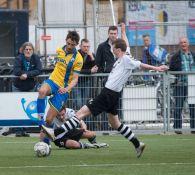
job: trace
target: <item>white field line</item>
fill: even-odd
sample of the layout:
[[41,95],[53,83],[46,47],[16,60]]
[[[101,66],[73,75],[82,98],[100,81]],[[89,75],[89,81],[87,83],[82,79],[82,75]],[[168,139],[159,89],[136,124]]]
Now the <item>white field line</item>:
[[158,166],[175,165],[195,165],[195,163],[180,163],[174,162],[176,163],[163,162],[165,163],[150,163],[134,164],[84,164],[78,165],[80,164],[73,165],[75,164],[69,165],[52,165],[38,166],[40,165],[34,166],[9,166],[5,167],[1,166],[0,169],[19,169],[23,168],[21,169],[36,168],[57,168],[74,167],[111,167],[115,166],[113,167],[122,166]]

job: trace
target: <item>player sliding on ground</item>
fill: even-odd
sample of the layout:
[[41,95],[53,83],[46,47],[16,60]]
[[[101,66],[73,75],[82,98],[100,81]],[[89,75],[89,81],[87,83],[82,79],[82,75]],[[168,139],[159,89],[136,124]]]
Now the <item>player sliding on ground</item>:
[[91,114],[96,116],[105,111],[108,113],[108,118],[110,125],[111,123],[112,128],[116,129],[119,133],[129,140],[134,145],[138,159],[142,154],[145,147],[144,143],[139,141],[132,131],[128,125],[122,124],[119,120],[118,113],[118,109],[120,93],[124,85],[127,81],[131,74],[132,70],[137,68],[141,68],[158,71],[160,72],[168,69],[168,67],[164,65],[157,67],[142,63],[125,54],[127,47],[125,41],[121,39],[117,39],[113,44],[113,52],[117,60],[113,66],[112,70],[105,85],[105,86],[101,92],[95,99],[91,100],[78,111],[75,116],[70,119],[63,124],[60,128],[53,131],[52,129],[48,128],[43,125],[42,127],[45,132],[51,137],[55,137],[59,133],[63,132],[65,133],[75,128],[79,125],[80,121]]
[[[52,138],[52,139],[56,146],[61,147],[59,148],[74,149],[80,149],[93,148],[97,148],[108,147],[109,145],[105,143],[97,143],[96,138],[96,133],[87,129],[87,127],[84,121],[82,119],[78,128],[73,129],[65,133],[64,132],[64,131],[58,133],[55,138]],[[60,127],[66,122],[66,120],[70,119],[75,116],[75,112],[73,109],[67,108],[63,106],[62,110],[59,113],[54,119],[53,122],[53,129],[56,129]],[[89,143],[79,141],[81,140],[79,139],[88,139]],[[45,136],[44,133],[41,133],[42,137],[41,141],[42,140],[44,141]]]

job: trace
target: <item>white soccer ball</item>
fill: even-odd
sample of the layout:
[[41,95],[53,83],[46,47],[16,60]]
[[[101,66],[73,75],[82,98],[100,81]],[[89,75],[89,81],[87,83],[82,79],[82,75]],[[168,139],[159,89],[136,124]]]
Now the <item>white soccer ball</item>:
[[50,149],[49,145],[43,142],[39,142],[34,145],[34,150],[36,154],[37,157],[45,157],[49,155],[50,153]]

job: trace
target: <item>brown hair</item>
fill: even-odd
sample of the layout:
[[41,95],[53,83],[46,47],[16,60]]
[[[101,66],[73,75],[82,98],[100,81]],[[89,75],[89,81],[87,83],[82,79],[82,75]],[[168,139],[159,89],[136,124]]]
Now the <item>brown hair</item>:
[[118,33],[118,29],[117,26],[110,26],[108,30],[108,34],[110,30],[117,30]]
[[81,40],[81,45],[83,42],[88,43],[89,43],[89,40],[85,38]]
[[120,48],[122,52],[126,52],[127,46],[125,40],[121,39],[116,39],[113,43],[113,44],[116,49]]
[[79,34],[75,31],[68,31],[68,33],[66,39],[66,40],[70,38],[71,40],[76,42],[78,45],[80,38]]

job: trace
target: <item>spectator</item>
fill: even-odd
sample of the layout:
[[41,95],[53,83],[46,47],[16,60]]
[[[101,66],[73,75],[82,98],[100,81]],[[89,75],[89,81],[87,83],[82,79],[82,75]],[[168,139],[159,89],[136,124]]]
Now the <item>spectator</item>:
[[[32,92],[36,90],[36,85],[37,83],[35,79],[36,76],[41,74],[42,64],[41,66],[40,58],[34,52],[34,48],[31,42],[26,42],[20,47],[18,56],[16,57],[13,70],[13,74],[16,76],[18,76],[18,78],[15,78],[13,82],[12,89],[13,92]],[[17,137],[24,136],[28,136],[30,135],[26,133],[25,128],[10,128],[9,134],[11,133],[15,133],[16,131],[16,135]]]
[[[143,63],[155,66],[162,65],[166,63],[167,53],[167,51],[165,49],[155,45],[151,43],[151,40],[150,35],[146,34],[147,35],[143,35],[144,49],[143,47],[142,61]],[[157,83],[159,78],[159,76],[153,76],[145,75],[143,76],[144,82],[145,80],[147,84],[153,83]]]
[[[83,106],[83,103],[84,105],[89,97],[90,99],[90,95],[92,91],[89,89],[91,88],[93,84],[93,80],[92,77],[80,77],[79,80],[77,88],[76,87],[73,91],[73,96],[75,100],[74,101],[75,105],[77,109]],[[90,43],[88,39],[83,39],[81,40],[80,49],[78,50],[83,58],[83,66],[81,70],[81,74],[90,74],[97,73],[98,69],[98,68],[95,64],[95,55],[90,52]]]
[[29,42],[25,42],[22,46],[21,53],[19,53],[19,54],[15,60],[13,71],[14,76],[18,76],[18,78],[15,78],[13,83],[12,90],[14,92],[24,92],[35,91],[36,83],[35,77],[38,75],[42,74],[41,73],[42,66],[39,57],[35,54],[34,53],[34,49],[33,45]]
[[100,44],[99,44],[96,55],[96,63],[98,67],[98,72],[105,73],[110,73],[113,65],[114,64],[116,60],[113,54],[113,43],[117,38],[118,34],[118,30],[117,26],[110,26],[108,30],[108,37],[106,41]]
[[143,35],[144,49],[143,48],[142,62],[146,64],[152,65],[156,66],[154,65],[160,65],[165,64],[167,55],[167,51],[164,49],[151,43],[150,35],[146,34],[147,35]]
[[[181,37],[179,41],[179,45],[180,47],[179,51],[175,53],[172,57],[170,61],[170,71],[182,71],[186,72],[190,71],[195,70],[195,53],[191,52],[189,48],[189,43],[187,38],[185,37]],[[174,128],[176,133],[178,134],[182,134],[181,130],[182,126],[182,114],[181,116],[183,106],[185,101],[188,94],[188,83],[187,76],[185,75],[177,75],[177,81],[173,92],[175,99],[174,121]],[[195,128],[195,104],[189,104],[190,114],[190,128],[193,129]],[[192,131],[192,133],[195,133],[195,131]]]

